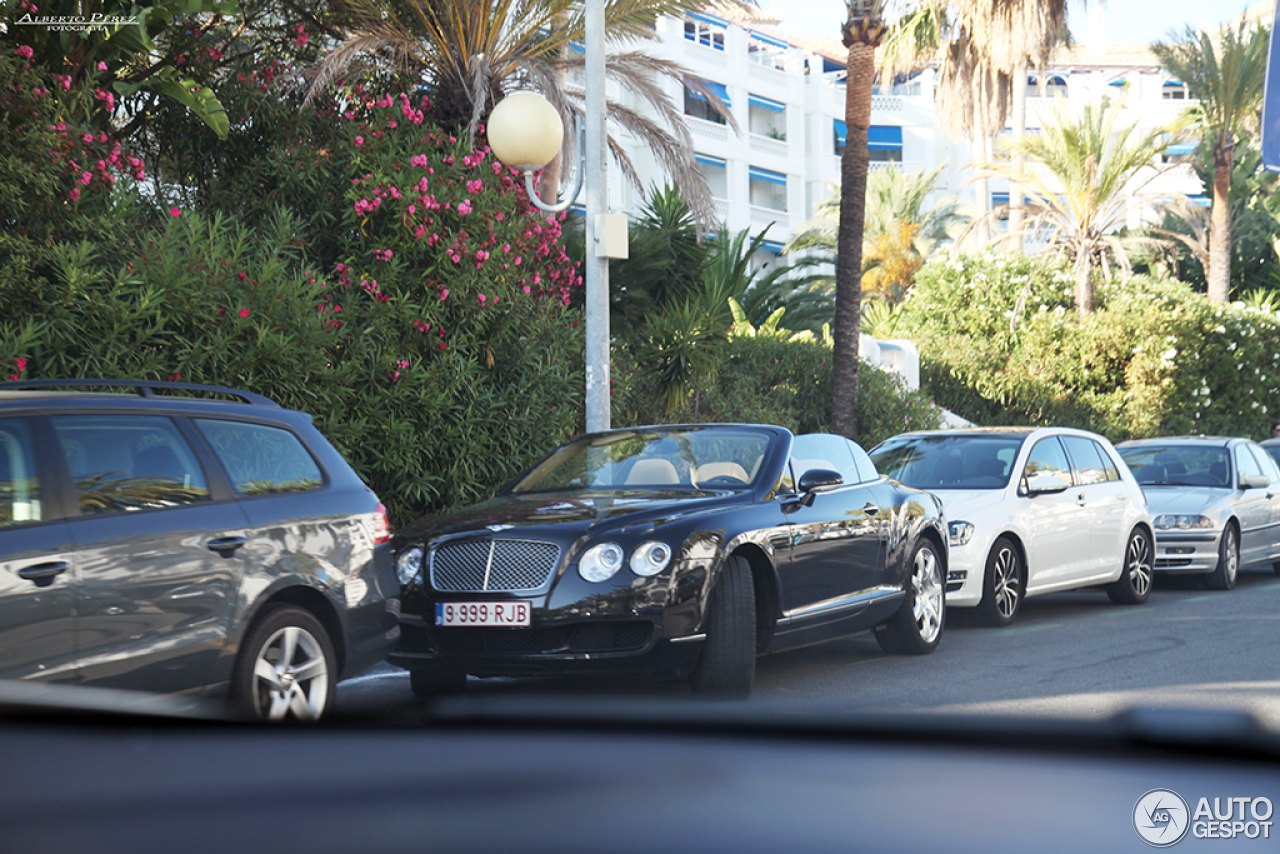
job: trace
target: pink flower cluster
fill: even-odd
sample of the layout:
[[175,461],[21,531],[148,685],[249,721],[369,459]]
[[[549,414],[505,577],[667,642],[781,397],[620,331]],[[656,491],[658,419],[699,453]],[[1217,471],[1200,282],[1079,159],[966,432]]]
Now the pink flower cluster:
[[8,376],[8,380],[20,380],[22,377],[22,373],[25,372],[28,362],[26,358],[18,357],[14,361],[16,372]]

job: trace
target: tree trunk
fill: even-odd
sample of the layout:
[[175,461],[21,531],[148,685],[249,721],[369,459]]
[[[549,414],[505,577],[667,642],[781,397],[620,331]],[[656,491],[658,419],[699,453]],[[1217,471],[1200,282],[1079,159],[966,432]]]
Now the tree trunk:
[[[1025,135],[1026,123],[1026,104],[1028,89],[1028,69],[1022,68],[1016,70],[1013,82],[1012,125],[1012,137],[1015,144],[1020,142]],[[1008,221],[1009,233],[1015,235],[1020,233],[1024,220],[1023,201],[1025,193],[1021,183],[1013,182],[1010,188],[1010,205],[1015,206],[1010,209]],[[1017,172],[1025,170],[1025,155],[1014,155],[1014,167]],[[1013,249],[1020,252],[1023,250],[1023,240],[1019,237],[1012,240],[1011,244]]]
[[[551,206],[559,202],[559,193],[564,156],[563,151],[544,167],[540,177],[538,193],[543,202]],[[560,50],[561,65],[555,71],[557,83],[561,91],[565,90],[567,82],[567,69],[564,63],[569,57],[569,47],[566,43]],[[567,26],[569,16],[567,11],[554,15],[553,28],[559,31]],[[576,142],[576,132],[574,127],[565,127],[567,144],[571,148]],[[582,168],[582,164],[578,164],[578,168]]]
[[1075,289],[1074,293],[1076,306],[1081,317],[1086,317],[1094,311],[1094,291],[1091,277],[1092,271],[1092,245],[1081,247],[1075,263]]
[[1229,301],[1232,246],[1231,221],[1229,203],[1229,192],[1233,150],[1231,145],[1219,145],[1214,148],[1214,180],[1209,253],[1209,268],[1207,272],[1208,296],[1211,302],[1225,303]]
[[870,123],[875,47],[855,41],[849,48],[846,88],[846,122],[848,134],[841,164],[841,197],[837,244],[832,393],[832,432],[853,439],[857,437],[858,421],[862,252],[866,190],[869,164],[867,136]]
[[[984,172],[980,172],[974,181],[975,189],[975,205],[977,221],[973,232],[975,242],[979,249],[986,247],[991,240],[991,218],[988,214],[992,211],[989,179]],[[975,160],[982,163],[990,162],[990,155],[989,137],[977,137],[972,140],[975,148]]]

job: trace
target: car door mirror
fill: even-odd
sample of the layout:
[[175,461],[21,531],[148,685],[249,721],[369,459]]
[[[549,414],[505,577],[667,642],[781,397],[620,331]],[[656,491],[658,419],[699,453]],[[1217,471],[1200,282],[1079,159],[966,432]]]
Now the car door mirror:
[[1246,475],[1241,478],[1241,488],[1246,489],[1252,489],[1263,488],[1269,486],[1271,482],[1270,478],[1264,475]]
[[836,471],[828,469],[811,469],[803,474],[799,481],[799,491],[804,494],[824,492],[837,488],[844,483],[842,475]]
[[1026,494],[1032,497],[1043,494],[1054,494],[1063,492],[1070,487],[1070,483],[1059,474],[1052,472],[1039,472],[1026,481]]

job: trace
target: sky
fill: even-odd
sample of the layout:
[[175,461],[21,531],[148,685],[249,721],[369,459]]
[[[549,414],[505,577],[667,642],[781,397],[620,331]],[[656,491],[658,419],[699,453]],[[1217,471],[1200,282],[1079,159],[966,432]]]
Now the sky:
[[[1201,0],[1108,0],[1101,5],[1106,18],[1106,40],[1111,43],[1132,43],[1168,40],[1170,30],[1181,31],[1185,24],[1201,27],[1215,28],[1221,23],[1240,14],[1258,0],[1227,0],[1208,2]],[[800,36],[830,35],[838,36],[845,9],[845,0],[759,0],[761,7],[785,17],[780,28],[785,34]],[[1084,4],[1078,0],[1071,0],[1067,21],[1077,41],[1085,41],[1087,15]],[[1097,0],[1092,0],[1090,6],[1097,6]]]

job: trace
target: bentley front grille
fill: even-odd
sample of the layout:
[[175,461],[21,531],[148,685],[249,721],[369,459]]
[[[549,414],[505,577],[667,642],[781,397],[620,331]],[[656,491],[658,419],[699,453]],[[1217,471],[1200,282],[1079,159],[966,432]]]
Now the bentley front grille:
[[552,543],[516,540],[473,539],[446,543],[434,549],[431,558],[431,579],[434,589],[450,592],[523,591],[540,589],[549,579],[559,563],[560,547]]

